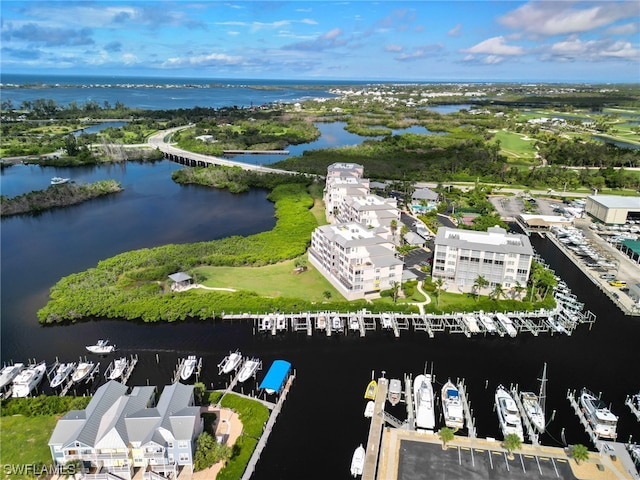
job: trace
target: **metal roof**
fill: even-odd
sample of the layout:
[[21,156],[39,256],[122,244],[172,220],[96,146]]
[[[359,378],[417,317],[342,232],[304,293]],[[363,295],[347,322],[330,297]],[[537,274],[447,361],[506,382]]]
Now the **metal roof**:
[[633,211],[640,211],[640,196],[628,196],[606,195],[593,195],[586,197],[589,199],[607,208],[614,208],[627,209]]
[[290,370],[291,366],[290,362],[283,360],[275,360],[269,369],[266,375],[258,388],[273,392],[279,392],[283,385]]
[[179,283],[185,281],[191,280],[192,277],[187,274],[183,272],[178,272],[168,276],[169,278],[175,282]]

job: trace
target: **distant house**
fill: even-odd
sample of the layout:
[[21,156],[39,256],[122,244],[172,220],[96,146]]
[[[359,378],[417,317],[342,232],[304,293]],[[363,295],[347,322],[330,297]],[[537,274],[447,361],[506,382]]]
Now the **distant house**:
[[201,141],[209,143],[215,143],[216,141],[213,135],[202,135],[195,137],[195,139]]
[[404,239],[408,244],[413,246],[424,247],[426,243],[426,240],[420,235],[414,232],[410,231],[404,235]]
[[430,202],[437,202],[439,198],[439,194],[436,192],[426,187],[415,190],[412,196],[412,203],[421,203],[421,201]]
[[192,281],[192,277],[187,274],[183,272],[178,272],[167,276],[174,282],[171,287],[173,289],[177,289],[186,287],[190,285]]
[[165,387],[159,400],[155,405],[155,387],[146,386],[133,388],[131,393],[127,394],[128,387],[115,381],[110,381],[97,389],[86,409],[70,411],[58,421],[48,444],[55,464],[62,465],[72,460],[81,460],[84,467],[90,471],[94,480],[133,479],[135,467],[142,470],[141,479],[148,480],[168,477],[177,478],[178,471],[185,468],[192,474],[196,437],[204,430],[199,407],[194,406],[192,385],[177,383]]

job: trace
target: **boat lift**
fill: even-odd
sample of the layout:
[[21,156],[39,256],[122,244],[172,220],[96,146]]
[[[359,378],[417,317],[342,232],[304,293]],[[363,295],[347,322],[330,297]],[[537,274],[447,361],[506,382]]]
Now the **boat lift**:
[[632,396],[628,395],[627,395],[625,399],[625,406],[626,404],[639,422],[640,422],[640,409],[639,409],[633,404],[633,400]]
[[599,452],[603,453],[608,442],[601,440],[596,434],[583,412],[576,398],[576,391],[567,390],[567,398],[569,401],[585,430],[585,431]]
[[[96,362],[93,366],[91,370],[87,375],[85,379],[78,383],[88,384],[94,381],[96,376],[99,372],[100,362]],[[66,395],[74,384],[72,377],[73,373],[69,378],[67,382],[63,387],[59,394],[60,398]],[[84,359],[80,356],[78,365],[84,361],[86,361],[86,356]]]
[[[185,358],[180,358],[174,371],[172,378],[172,383],[176,383],[180,380],[181,372],[185,363],[187,359]],[[194,374],[196,378],[196,383],[201,373],[203,359],[201,356],[198,360],[194,369]]]
[[459,391],[465,417],[465,423],[467,427],[468,433],[469,438],[476,438],[477,434],[475,425],[475,421],[473,415],[473,409],[471,408],[471,404],[467,397],[465,384],[464,383],[464,379],[458,380],[456,384]]
[[521,401],[520,396],[518,389],[518,384],[514,385],[511,385],[510,390],[511,395],[514,399],[521,416],[522,422],[527,432],[527,435],[532,442],[533,445],[536,446],[540,445],[539,440],[539,436],[531,422]]

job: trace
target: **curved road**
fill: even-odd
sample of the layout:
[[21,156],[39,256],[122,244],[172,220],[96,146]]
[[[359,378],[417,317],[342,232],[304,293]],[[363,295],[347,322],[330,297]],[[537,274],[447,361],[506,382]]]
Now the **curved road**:
[[180,149],[165,141],[165,139],[170,137],[175,132],[191,126],[182,126],[162,131],[149,137],[148,141],[148,145],[155,149],[159,150],[165,154],[186,158],[198,162],[202,162],[213,165],[218,165],[234,167],[239,167],[245,170],[250,170],[268,173],[273,173],[293,175],[299,174],[299,172],[277,169],[230,160],[203,154],[195,153]]

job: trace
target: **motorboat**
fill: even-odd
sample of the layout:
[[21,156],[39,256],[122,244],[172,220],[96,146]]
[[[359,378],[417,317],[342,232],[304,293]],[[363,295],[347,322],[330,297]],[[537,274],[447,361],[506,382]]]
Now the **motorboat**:
[[87,345],[86,348],[89,352],[97,354],[108,354],[113,352],[117,349],[115,345],[109,345],[109,340],[98,340],[97,344],[91,345]]
[[595,434],[599,438],[604,438],[615,439],[617,435],[616,430],[618,417],[613,414],[604,402],[587,389],[583,388],[579,398],[581,407],[586,418],[590,424]]
[[415,417],[416,427],[420,429],[434,430],[435,424],[434,397],[430,374],[419,374],[414,380],[413,389],[414,387],[414,406],[416,413]]
[[108,370],[108,380],[116,380],[121,378],[128,366],[128,361],[126,357],[122,357],[118,359],[115,359]]
[[46,362],[42,362],[38,364],[30,366],[20,372],[13,380],[12,397],[17,398],[23,398],[28,396],[41,382],[46,372]]
[[377,391],[377,383],[375,380],[371,380],[367,386],[364,396],[365,399],[374,400],[375,400],[376,395]]
[[520,394],[523,407],[527,416],[536,430],[541,434],[546,430],[546,422],[544,409],[546,393],[546,363],[545,363],[542,376],[539,394],[525,391]]
[[76,363],[61,363],[57,368],[54,377],[50,380],[50,384],[51,388],[56,388],[63,384],[75,370],[77,365]]
[[344,328],[344,324],[343,320],[340,316],[336,315],[332,317],[331,327],[333,332],[339,333],[343,332]]
[[230,354],[226,356],[218,366],[223,374],[227,374],[237,369],[240,364],[242,357],[240,351],[236,350],[235,352],[231,352]]
[[382,314],[382,320],[381,318],[382,328],[385,329],[392,329],[393,327],[393,323],[390,315],[388,314]]
[[182,367],[180,372],[180,376],[181,380],[186,381],[192,376],[198,364],[198,358],[194,355],[190,355],[182,362]]
[[402,386],[402,382],[398,379],[391,379],[389,383],[388,392],[388,399],[389,403],[393,406],[397,405],[401,401]]
[[550,315],[547,319],[547,323],[549,324],[553,331],[560,333],[567,333],[566,329],[558,320],[551,316]]
[[99,364],[97,365],[90,361],[80,362],[75,370],[72,374],[71,378],[73,383],[77,383],[81,382],[89,377],[98,366]]
[[355,314],[352,314],[349,318],[349,329],[353,331],[355,331],[359,330],[360,326],[358,318]]
[[362,444],[354,451],[351,464],[351,469],[350,469],[352,477],[356,477],[363,474],[363,472],[366,453],[364,448]]
[[368,418],[372,418],[375,408],[375,403],[373,400],[369,400],[366,405],[364,413],[364,417]]
[[53,185],[59,185],[68,183],[70,180],[70,178],[54,177],[52,177],[50,182],[52,186]]
[[441,399],[445,425],[450,428],[459,429],[464,427],[464,416],[463,407],[458,387],[449,379],[443,386],[441,392]]
[[0,372],[0,389],[2,389],[11,383],[14,379],[24,368],[24,363],[17,363],[16,364],[4,367]]
[[498,312],[495,316],[498,322],[505,331],[510,337],[514,337],[517,335],[517,331],[513,324],[513,320],[503,313]]
[[273,318],[269,315],[265,315],[261,320],[260,326],[260,330],[265,331],[270,331],[272,327],[273,323]]
[[510,434],[515,434],[519,437],[521,441],[524,441],[522,423],[519,410],[512,396],[503,385],[499,385],[496,390],[495,396],[495,400],[499,422],[503,435],[505,438]]
[[473,333],[479,333],[480,331],[477,320],[475,316],[471,314],[461,316],[464,323],[467,327],[470,332]]
[[278,331],[282,331],[287,330],[287,323],[286,318],[284,314],[280,314],[276,316],[276,328]]
[[316,329],[321,330],[322,330],[326,329],[327,319],[326,321],[326,316],[322,314],[320,314],[316,319]]
[[495,333],[497,329],[496,328],[495,322],[493,320],[490,315],[484,314],[479,314],[478,317],[481,323],[485,329],[488,333]]
[[261,362],[258,358],[251,358],[246,360],[245,360],[239,372],[238,377],[238,382],[242,383],[252,377],[255,373],[259,367]]

